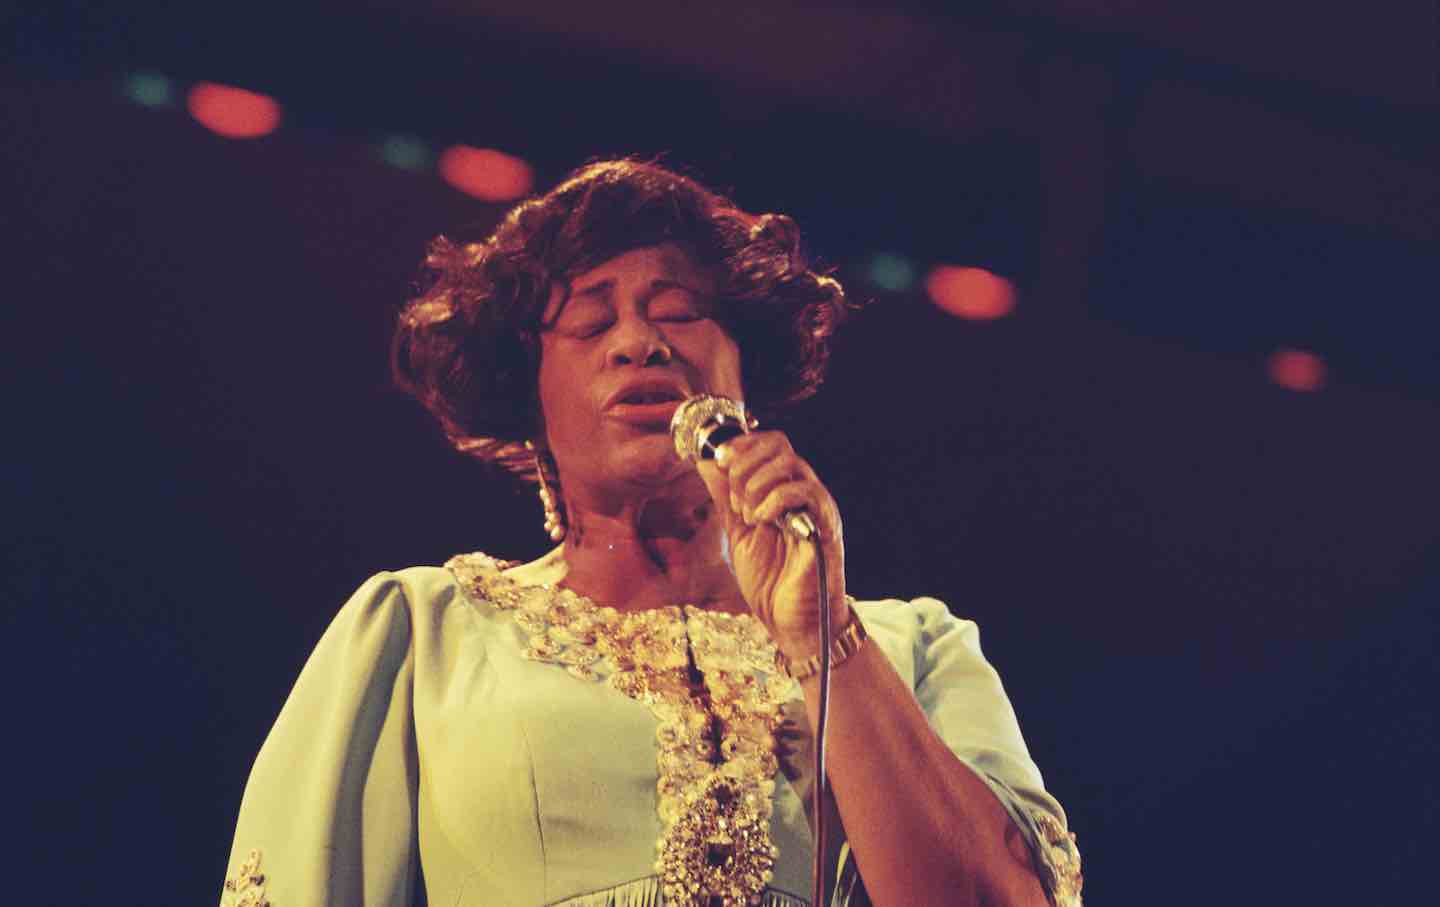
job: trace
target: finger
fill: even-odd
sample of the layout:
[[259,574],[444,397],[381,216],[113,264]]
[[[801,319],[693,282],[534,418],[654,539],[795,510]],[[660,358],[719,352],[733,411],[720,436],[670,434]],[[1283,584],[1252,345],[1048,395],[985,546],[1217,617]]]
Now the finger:
[[788,438],[784,433],[776,431],[757,431],[734,437],[723,446],[731,447],[731,461],[728,468],[734,469],[743,464],[765,459],[785,453],[793,453]]
[[730,479],[730,486],[735,509],[739,510],[741,502],[738,492],[744,488],[747,478],[757,470],[774,461],[795,458],[794,452],[785,436],[778,432],[763,432],[736,437],[722,446],[720,457],[722,465]]
[[771,431],[753,431],[735,435],[724,442],[721,446],[729,448],[732,454],[745,451],[757,443],[763,443],[771,436],[778,433]]
[[821,509],[818,505],[818,488],[814,482],[796,480],[781,484],[771,489],[760,505],[753,509],[753,520],[746,520],[755,524],[776,521],[790,511],[806,509],[817,519],[821,519]]
[[751,516],[773,488],[787,482],[802,481],[807,478],[801,468],[801,461],[793,457],[778,457],[763,463],[744,478],[743,485],[737,485],[737,479],[732,475],[730,485],[732,498],[738,497],[741,505],[740,512],[747,517]]
[[737,471],[753,467],[759,461],[752,459],[755,442],[750,435],[741,435],[727,441],[718,447],[711,462],[725,475],[727,482],[728,496],[724,499],[728,508],[739,514],[741,508],[740,491],[744,484],[736,478]]

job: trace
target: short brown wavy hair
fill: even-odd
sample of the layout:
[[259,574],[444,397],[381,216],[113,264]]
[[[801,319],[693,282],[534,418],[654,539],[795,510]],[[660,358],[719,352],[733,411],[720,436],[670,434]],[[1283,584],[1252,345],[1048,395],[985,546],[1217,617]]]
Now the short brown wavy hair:
[[431,242],[416,296],[401,310],[391,352],[392,376],[399,387],[414,396],[437,418],[454,448],[533,481],[533,460],[523,443],[537,434],[539,423],[538,375],[541,319],[554,285],[568,293],[570,279],[626,251],[668,242],[680,242],[719,277],[715,317],[739,346],[747,406],[764,418],[814,394],[824,378],[832,332],[852,306],[837,279],[813,269],[801,250],[796,223],[781,214],[752,215],[690,177],[651,161],[622,159],[593,162],[574,171],[555,187],[512,208],[484,241],[458,244],[443,236]]

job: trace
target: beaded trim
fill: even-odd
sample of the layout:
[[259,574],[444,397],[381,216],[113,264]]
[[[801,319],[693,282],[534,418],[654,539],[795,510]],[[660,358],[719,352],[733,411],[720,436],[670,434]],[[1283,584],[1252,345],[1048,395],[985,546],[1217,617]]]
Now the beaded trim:
[[1031,810],[1031,815],[1040,833],[1040,845],[1044,852],[1039,864],[1042,877],[1056,907],[1082,907],[1081,891],[1083,884],[1080,855],[1074,833],[1068,831],[1051,813],[1040,810]]
[[[560,666],[579,679],[602,681],[622,694],[647,704],[657,718],[657,809],[662,825],[655,866],[667,904],[676,907],[742,907],[759,904],[779,853],[768,832],[779,765],[775,736],[784,723],[781,704],[800,695],[799,684],[775,672],[775,644],[753,616],[711,612],[688,605],[624,613],[552,584],[525,585],[498,572],[514,564],[477,553],[453,557],[446,565],[469,598],[511,612],[515,623],[529,636],[523,657]],[[710,708],[698,700],[686,676],[691,656],[703,675]],[[713,736],[716,721],[720,727],[718,753]]]
[[225,881],[222,907],[271,907],[265,891],[265,876],[260,871],[261,851],[253,848],[234,875]]

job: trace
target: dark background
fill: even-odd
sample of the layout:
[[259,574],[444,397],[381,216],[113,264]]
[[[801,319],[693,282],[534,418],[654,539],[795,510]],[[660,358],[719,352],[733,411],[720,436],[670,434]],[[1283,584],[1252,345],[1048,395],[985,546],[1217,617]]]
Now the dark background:
[[[1308,4],[1032,2],[811,4],[742,2],[728,5],[394,2],[235,6],[49,3],[5,8],[0,88],[0,231],[5,293],[4,561],[15,823],[22,845],[6,881],[24,903],[213,904],[248,766],[306,656],[341,601],[369,574],[477,549],[523,559],[545,550],[538,502],[447,450],[417,407],[387,387],[387,331],[432,234],[485,227],[501,210],[458,194],[434,174],[387,167],[374,150],[388,133],[502,149],[532,162],[542,186],[596,154],[661,152],[757,211],[787,211],[867,309],[840,338],[831,383],[784,427],[834,491],[846,519],[851,590],[862,596],[937,594],[980,625],[1049,787],[1070,812],[1093,905],[1397,904],[1432,898],[1437,809],[1434,711],[1440,427],[1436,201],[1440,194],[1435,7],[1427,0],[1318,9]],[[867,282],[866,261],[882,250],[930,263],[981,264],[1016,281],[1020,305],[1010,319],[971,323]],[[257,141],[222,140],[175,107],[146,109],[122,95],[125,75],[164,72],[180,91],[202,79],[268,92],[284,104],[283,127]],[[1301,394],[1269,382],[1265,357],[1287,345],[1320,353],[1330,366],[1325,389]]]

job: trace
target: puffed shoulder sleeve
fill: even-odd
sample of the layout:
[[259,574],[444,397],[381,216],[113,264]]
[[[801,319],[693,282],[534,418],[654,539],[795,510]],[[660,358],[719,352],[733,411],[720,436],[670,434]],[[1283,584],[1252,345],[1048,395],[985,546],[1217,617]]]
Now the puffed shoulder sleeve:
[[968,767],[991,788],[1025,837],[1046,892],[1056,907],[1081,907],[1080,854],[1060,804],[1045,790],[1039,770],[1029,755],[1013,709],[998,674],[982,654],[977,624],[954,617],[943,603],[930,597],[912,601],[921,621],[915,655],[915,694],[936,732]]
[[416,822],[418,772],[412,706],[414,663],[410,606],[403,583],[395,574],[380,574],[367,581],[339,611],[307,662],[256,759],[243,796],[221,902],[222,907],[315,907],[322,905],[409,905],[418,870]]

